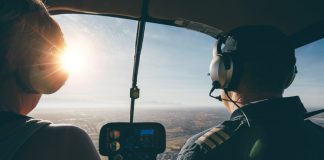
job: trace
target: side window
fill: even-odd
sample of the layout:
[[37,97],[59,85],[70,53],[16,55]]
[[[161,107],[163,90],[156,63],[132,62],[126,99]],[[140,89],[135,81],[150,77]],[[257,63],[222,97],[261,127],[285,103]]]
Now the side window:
[[[298,95],[301,99],[307,110],[310,111],[318,109],[324,109],[324,100],[323,102],[324,94],[324,65],[323,60],[324,62],[324,39],[322,39],[306,45],[296,49],[297,66],[298,70],[295,80],[292,85],[287,90],[285,94],[287,96],[291,96]],[[315,121],[324,126],[323,117],[324,119],[324,113],[313,118],[311,118]]]

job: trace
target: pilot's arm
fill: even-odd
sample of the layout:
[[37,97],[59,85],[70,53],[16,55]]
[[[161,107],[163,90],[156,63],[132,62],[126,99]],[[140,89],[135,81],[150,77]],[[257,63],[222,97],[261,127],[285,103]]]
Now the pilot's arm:
[[[197,135],[193,137],[189,138],[183,147],[178,155],[177,160],[194,160],[205,159],[201,146],[195,143],[196,138],[197,140],[198,135]],[[199,135],[200,137],[200,134]]]
[[233,159],[232,154],[231,155],[232,150],[230,141],[234,142],[235,140],[231,137],[240,124],[237,120],[225,121],[221,125],[211,128],[196,135],[190,138],[182,148],[178,156],[177,160],[207,160],[211,159],[215,160],[215,159],[219,160],[226,159]]
[[206,159],[206,153],[208,152],[207,148],[199,142],[199,138],[202,137],[212,129],[208,129],[195,135],[188,139],[182,148],[178,155],[177,160],[202,160]]

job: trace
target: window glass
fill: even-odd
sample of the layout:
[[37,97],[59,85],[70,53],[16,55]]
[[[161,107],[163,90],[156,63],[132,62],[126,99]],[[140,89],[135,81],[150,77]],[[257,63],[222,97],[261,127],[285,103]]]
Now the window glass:
[[[62,28],[68,45],[78,56],[81,64],[71,74],[64,87],[54,94],[43,96],[39,104],[30,116],[50,120],[56,123],[68,123],[76,125],[86,130],[97,147],[99,130],[104,123],[120,121],[129,122],[129,111],[130,105],[129,90],[131,86],[137,22],[129,20],[92,15],[74,15],[62,15],[54,16]],[[146,28],[138,80],[138,86],[141,90],[140,97],[136,102],[135,115],[135,121],[154,121],[162,123],[167,131],[167,151],[163,154],[159,155],[158,159],[175,159],[181,147],[190,136],[216,125],[230,117],[220,102],[216,101],[208,96],[211,85],[211,80],[207,75],[215,39],[201,33],[180,28],[163,25],[148,23]],[[324,49],[324,39],[296,49],[298,73],[292,86],[285,92],[285,96],[299,95],[309,111],[324,105],[321,99],[324,94],[324,77],[321,73],[324,67],[321,63],[324,57],[321,53]],[[318,116],[312,119],[324,126],[324,117]],[[71,63],[78,61],[78,57],[72,57]]]
[[[294,96],[299,95],[303,103],[308,111],[313,111],[319,109],[324,109],[324,100],[323,102],[324,94],[324,62],[323,64],[324,58],[324,53],[323,55],[324,47],[324,39],[319,40],[296,49],[296,53],[297,63],[298,72],[295,79],[293,83],[287,90],[285,94],[287,96]],[[319,115],[315,116],[311,119],[324,127],[324,114]]]
[[[68,50],[71,50],[76,55],[71,57],[70,63],[80,67],[71,71],[71,75],[65,85],[56,93],[49,95],[44,95],[35,109],[31,114],[31,116],[48,120],[57,123],[72,124],[82,128],[89,134],[95,145],[98,148],[99,133],[101,126],[108,122],[121,121],[125,122],[129,120],[129,90],[131,83],[134,48],[137,22],[130,20],[125,20],[100,16],[67,14],[69,15],[58,15],[53,18],[58,22],[62,29],[66,40]],[[78,60],[80,65],[75,64]]]
[[[59,15],[54,18],[60,25],[67,41],[67,45],[83,58],[83,65],[77,72],[72,72],[64,87],[54,94],[43,96],[38,107],[30,114],[35,117],[50,120],[56,123],[68,123],[76,125],[86,130],[98,148],[98,136],[100,128],[105,123],[117,121],[129,121],[129,108],[130,104],[129,91],[131,83],[137,21],[89,15]],[[200,131],[215,125],[227,118],[229,114],[224,110],[220,103],[208,97],[211,84],[210,78],[207,74],[212,50],[215,40],[204,34],[180,28],[148,23],[146,29],[138,81],[138,85],[141,90],[141,98],[136,102],[135,121],[156,121],[162,123],[167,129],[167,151],[159,156],[159,159],[175,159],[180,148],[188,137]],[[78,60],[72,57],[72,62]]]
[[212,49],[216,39],[198,32],[180,28],[157,24],[147,23],[141,61],[139,76],[139,86],[141,89],[141,97],[138,102],[136,111],[135,120],[140,121],[156,121],[161,123],[165,126],[167,135],[167,149],[165,153],[160,155],[159,158],[164,159],[175,159],[182,146],[189,137],[202,131],[218,124],[222,121],[226,119],[229,115],[222,106],[220,102],[216,101],[208,96],[211,86],[211,79],[207,74],[209,71],[209,66],[212,55]]
[[135,21],[125,20],[100,16],[88,15],[60,15],[54,17],[60,25],[63,31],[66,41],[68,50],[71,49],[76,56],[68,60],[73,65],[75,61],[80,61],[80,67],[76,71],[72,71],[66,85],[55,94],[43,97],[41,103],[41,107],[49,107],[53,108],[68,107],[78,108],[87,107],[109,107],[115,109],[123,108],[128,102],[128,96],[127,94],[129,89],[133,62],[133,57],[136,29],[137,25]]

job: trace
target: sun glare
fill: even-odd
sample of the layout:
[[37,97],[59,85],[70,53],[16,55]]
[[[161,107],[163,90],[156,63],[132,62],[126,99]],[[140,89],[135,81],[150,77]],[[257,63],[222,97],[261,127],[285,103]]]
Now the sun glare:
[[70,73],[71,74],[79,73],[83,69],[84,65],[84,55],[81,51],[74,49],[76,48],[74,48],[70,47],[66,48],[62,56],[61,62],[62,60],[62,65],[63,69]]

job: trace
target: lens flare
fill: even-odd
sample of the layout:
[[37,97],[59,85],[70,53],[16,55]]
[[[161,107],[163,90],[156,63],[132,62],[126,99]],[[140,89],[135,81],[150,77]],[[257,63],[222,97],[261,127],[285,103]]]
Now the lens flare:
[[79,51],[75,49],[71,48],[66,48],[61,58],[62,68],[71,74],[79,73],[82,69],[84,66],[84,58],[82,52]]

